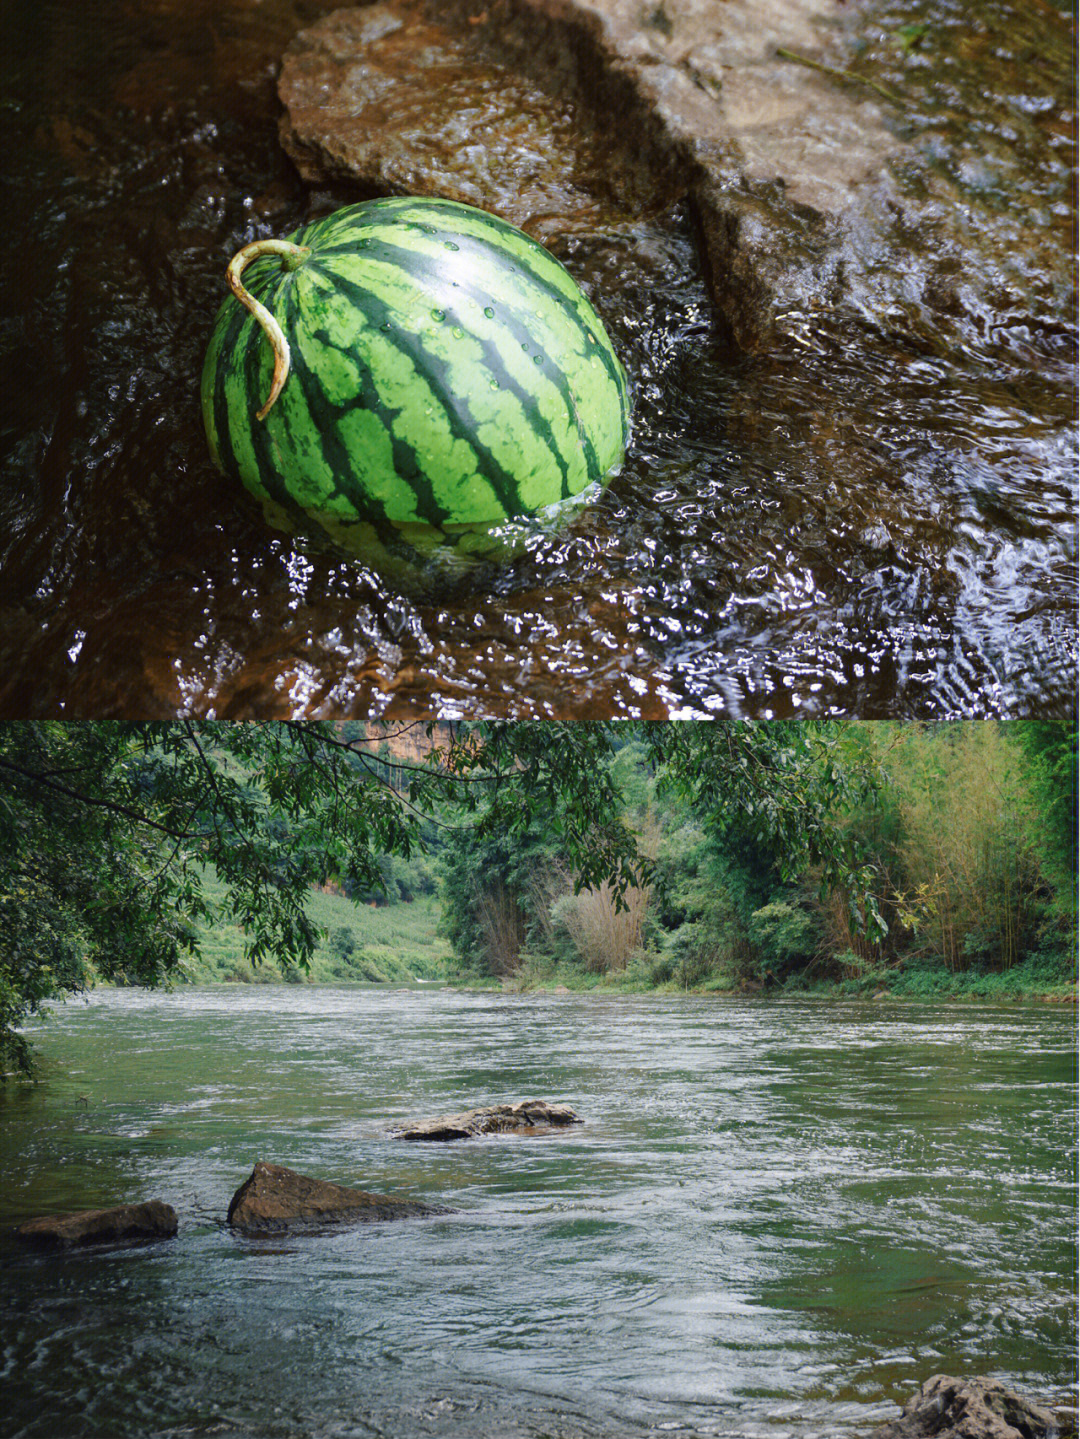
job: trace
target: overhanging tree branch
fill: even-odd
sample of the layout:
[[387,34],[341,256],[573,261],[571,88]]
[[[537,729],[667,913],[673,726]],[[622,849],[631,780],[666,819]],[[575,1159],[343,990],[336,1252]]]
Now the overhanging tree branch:
[[200,831],[179,830],[156,820],[128,805],[96,796],[62,785],[40,773],[0,757],[0,768],[17,774],[28,781],[61,794],[78,802],[125,817],[176,839],[205,839],[213,837],[211,831]]

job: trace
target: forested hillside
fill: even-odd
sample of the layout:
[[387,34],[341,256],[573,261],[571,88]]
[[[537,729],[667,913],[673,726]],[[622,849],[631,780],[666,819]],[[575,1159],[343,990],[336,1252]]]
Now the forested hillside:
[[[308,966],[276,962],[272,957],[255,967],[245,957],[245,938],[242,928],[234,921],[219,919],[204,929],[198,951],[184,962],[182,980],[194,983],[403,983],[444,978],[450,956],[449,944],[440,932],[441,910],[433,868],[421,856],[417,863],[387,865],[387,886],[354,900],[333,883],[311,890],[306,905],[307,913],[320,932]],[[203,882],[208,898],[220,906],[223,896],[220,882],[208,876]]]

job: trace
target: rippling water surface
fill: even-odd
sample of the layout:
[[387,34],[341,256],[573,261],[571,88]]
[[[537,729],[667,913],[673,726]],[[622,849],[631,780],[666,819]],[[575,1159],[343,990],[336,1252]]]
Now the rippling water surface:
[[[1076,1351],[1076,1054],[1074,1018],[1046,1009],[714,1000],[481,996],[438,992],[232,988],[171,994],[103,993],[66,1007],[38,1036],[46,1058],[42,1084],[0,1092],[2,1308],[0,1361],[8,1392],[4,1433],[22,1438],[221,1435],[243,1439],[438,1436],[454,1439],[683,1434],[747,1439],[863,1436],[931,1373],[991,1373],[1043,1400],[1066,1400]],[[267,1241],[239,1239],[222,1225],[229,1198],[260,1156],[332,1180],[452,1205],[452,1216]],[[177,1239],[148,1247],[56,1256],[20,1252],[8,1226],[33,1214],[155,1196],[174,1203],[181,1220]],[[394,1122],[526,1095],[569,1101],[587,1121],[582,1128],[531,1140],[497,1137],[449,1145],[406,1145],[387,1136]]]
[[[278,147],[274,73],[287,42],[338,0],[117,0],[105,8],[58,0],[15,0],[6,23],[0,115],[7,166],[0,391],[0,712],[71,717],[477,715],[577,717],[844,714],[862,717],[1071,715],[1075,700],[1075,328],[1018,301],[1003,324],[972,311],[960,346],[803,322],[783,348],[761,359],[733,358],[715,328],[689,216],[611,217],[552,243],[599,306],[629,370],[637,402],[634,442],[624,471],[588,514],[508,567],[423,598],[404,599],[356,562],[275,533],[210,466],[197,408],[197,378],[229,255],[254,236],[279,235],[357,195],[305,190]],[[960,229],[1009,206],[1021,185],[1018,255],[1038,214],[1039,235],[1068,233],[1075,216],[1067,195],[1076,115],[1062,110],[1043,63],[1017,61],[1003,112],[970,110],[959,80],[998,32],[984,25],[975,51],[962,6],[948,5],[926,32],[959,35],[956,65],[940,77],[907,67],[913,113],[928,106],[922,142],[951,186]],[[1049,295],[1061,283],[1044,244],[1017,273]],[[923,286],[926,239],[911,239],[910,293]],[[898,19],[887,8],[878,48],[895,58]]]

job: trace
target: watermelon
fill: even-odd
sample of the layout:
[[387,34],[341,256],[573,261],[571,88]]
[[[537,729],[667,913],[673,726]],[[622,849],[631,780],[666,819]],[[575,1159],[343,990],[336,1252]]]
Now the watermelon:
[[625,374],[596,312],[563,266],[538,243],[506,222],[475,208],[447,200],[403,197],[352,204],[282,240],[257,241],[240,252],[228,269],[233,292],[218,314],[202,373],[202,411],[211,452],[218,467],[263,501],[268,514],[308,517],[338,539],[351,532],[442,536],[487,530],[561,505],[605,483],[622,460],[628,436],[629,406]]

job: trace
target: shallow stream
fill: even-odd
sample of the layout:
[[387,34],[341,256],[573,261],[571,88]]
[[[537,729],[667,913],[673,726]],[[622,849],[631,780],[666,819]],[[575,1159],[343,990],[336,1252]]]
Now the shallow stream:
[[[630,374],[637,404],[633,445],[623,472],[589,513],[512,565],[424,599],[404,599],[356,562],[275,533],[210,465],[197,407],[197,376],[231,253],[254,236],[280,235],[358,195],[304,188],[278,145],[274,73],[288,41],[338,0],[119,0],[103,8],[65,0],[13,0],[0,59],[7,235],[0,272],[8,312],[0,322],[0,713],[76,717],[477,715],[561,717],[1011,716],[1072,714],[1075,700],[1075,334],[1025,313],[960,349],[808,327],[773,355],[748,359],[726,351],[707,297],[690,216],[610,217],[551,243],[600,308]],[[938,125],[929,135],[962,216],[1004,204],[1024,175],[1047,226],[1065,234],[1073,114],[1046,107],[1045,66],[1019,65],[1007,120],[966,115],[963,89],[927,90]],[[963,36],[963,16],[950,4],[939,25]],[[924,242],[913,236],[909,260],[916,290]]]
[[[749,1439],[858,1439],[933,1373],[992,1374],[1043,1402],[1068,1402],[1076,1351],[1076,1018],[1053,1007],[944,1006],[660,997],[530,996],[236,985],[164,995],[116,991],[69,1004],[36,1033],[46,1066],[41,1085],[0,1090],[0,1367],[5,1389],[3,1433],[13,1439],[177,1439],[204,1434],[236,1439],[541,1439],[624,1439],[671,1434]],[[455,1214],[277,1240],[243,1240],[223,1226],[228,1200],[259,1157],[321,1177],[452,1206]],[[18,1249],[9,1227],[32,1215],[155,1197],[172,1202],[181,1218],[178,1238],[145,1247],[46,1256]],[[587,1123],[531,1140],[501,1135],[449,1145],[407,1145],[387,1135],[394,1123],[522,1096],[569,1101]]]

